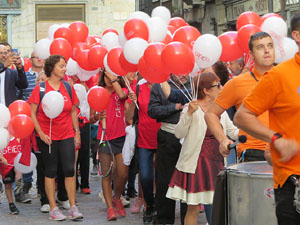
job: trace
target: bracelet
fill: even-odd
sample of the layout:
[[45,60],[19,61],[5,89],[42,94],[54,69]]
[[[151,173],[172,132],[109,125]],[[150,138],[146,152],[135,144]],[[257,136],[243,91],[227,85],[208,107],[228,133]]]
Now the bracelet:
[[79,132],[80,134],[80,130],[81,129],[77,128],[73,130],[76,132]]
[[113,83],[118,81],[118,79],[114,79],[116,80],[111,81],[111,84],[113,84]]

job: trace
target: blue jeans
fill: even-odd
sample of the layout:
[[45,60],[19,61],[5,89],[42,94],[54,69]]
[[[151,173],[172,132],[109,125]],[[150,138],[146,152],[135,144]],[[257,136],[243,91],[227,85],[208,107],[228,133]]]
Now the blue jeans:
[[29,172],[31,173],[22,174],[23,183],[32,183],[33,179],[33,172]]
[[153,149],[149,149],[139,148],[137,149],[138,153],[139,162],[140,176],[141,184],[143,192],[144,198],[147,204],[152,206],[154,204],[153,187],[154,174],[153,171],[154,167],[153,166],[153,158],[155,150]]

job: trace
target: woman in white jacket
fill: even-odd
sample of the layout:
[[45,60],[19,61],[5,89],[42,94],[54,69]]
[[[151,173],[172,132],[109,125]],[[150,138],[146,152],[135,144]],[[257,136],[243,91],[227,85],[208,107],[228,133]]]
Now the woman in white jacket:
[[[197,223],[197,218],[200,211],[200,204],[204,204],[208,224],[210,223],[211,207],[213,201],[214,187],[215,180],[219,171],[224,167],[224,159],[219,152],[219,146],[218,142],[207,128],[204,118],[204,114],[208,108],[213,102],[222,88],[222,86],[219,82],[219,78],[214,73],[209,72],[199,75],[198,99],[186,104],[181,114],[180,120],[175,129],[175,137],[184,139],[180,155],[177,164],[170,182],[167,197],[176,200],[181,200],[187,203],[188,209],[185,219],[185,224],[192,225]],[[237,139],[238,129],[233,125],[226,112],[221,115],[221,122],[225,134],[233,139]],[[195,87],[197,87],[197,77],[194,77]]]

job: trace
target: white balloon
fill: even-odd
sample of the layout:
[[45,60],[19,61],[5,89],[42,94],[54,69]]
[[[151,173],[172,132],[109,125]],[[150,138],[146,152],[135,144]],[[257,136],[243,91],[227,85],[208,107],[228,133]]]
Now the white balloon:
[[123,48],[125,44],[127,40],[127,39],[124,33],[124,32],[123,28],[119,34],[119,37],[118,37],[120,45],[121,45]]
[[99,68],[93,71],[88,71],[83,69],[79,66],[78,65],[78,70],[77,77],[82,81],[88,81],[91,77],[92,76],[96,74],[100,71],[101,68]]
[[57,91],[48,91],[44,96],[42,100],[42,108],[47,117],[48,117],[51,119],[55,118],[63,111],[64,105],[64,97]]
[[0,103],[0,128],[7,127],[11,118],[10,112],[8,108],[3,104]]
[[29,173],[33,171],[36,167],[37,163],[37,159],[35,155],[32,153],[31,152],[30,165],[28,166],[24,165],[19,162],[21,158],[22,154],[23,153],[18,153],[18,154],[14,160],[14,166],[19,172],[24,173]]
[[205,34],[198,37],[193,46],[193,51],[195,58],[195,60],[199,68],[203,69],[207,67],[211,66],[218,61],[221,55],[222,51],[222,46],[220,40],[215,36],[211,34]]
[[55,24],[51,25],[48,29],[48,38],[51,40],[55,39],[54,38],[54,34],[57,29],[61,27],[60,26],[59,24]]
[[150,18],[148,25],[149,31],[149,41],[152,42],[159,42],[163,41],[168,31],[167,26],[167,25],[161,18],[157,17],[152,17],[154,18]]
[[297,44],[293,39],[287,37],[283,37],[278,44],[275,44],[275,63],[280,63],[290,59],[294,57],[295,53],[298,52],[299,48]]
[[146,24],[148,24],[150,17],[149,15],[144,12],[140,11],[136,11],[129,15],[128,20],[135,18],[143,20]]
[[193,70],[189,75],[189,76],[194,77],[198,75],[198,74],[201,70],[198,66],[196,62],[195,62]]
[[50,55],[50,46],[52,42],[50,39],[46,38],[44,39],[42,39],[38,41],[35,45],[34,51],[37,57],[42,58],[40,59],[45,59],[49,57]]
[[80,107],[80,112],[82,116],[87,118],[89,121],[90,115],[90,108],[86,99],[83,103],[84,104],[80,104],[79,109]]
[[104,66],[107,71],[113,75],[118,76],[118,75],[111,70],[108,65],[107,60],[107,55],[109,54],[106,54],[103,61]]
[[64,23],[59,26],[62,27],[69,28],[70,24],[68,23]]
[[168,25],[171,18],[171,14],[169,9],[163,6],[159,6],[157,7],[152,10],[151,17],[158,17],[160,18]]
[[109,51],[113,48],[119,46],[120,46],[119,41],[118,35],[116,33],[112,32],[109,32],[104,35],[103,36],[101,40],[101,45],[102,45]]
[[78,67],[79,67],[76,61],[75,61],[71,58],[69,58],[69,59],[66,66],[66,74],[69,75],[76,75],[78,72]]
[[261,30],[271,35],[273,39],[274,39],[277,41],[281,38],[286,37],[287,35],[287,30],[288,30],[286,22],[281,18],[273,16],[266,19],[261,26]]
[[79,100],[81,106],[82,103],[83,105],[83,103],[86,99],[87,95],[86,88],[81,84],[74,84],[74,89]]
[[0,150],[1,152],[6,148],[10,141],[9,137],[9,133],[7,129],[3,128],[0,128]]
[[123,52],[125,59],[129,62],[133,64],[138,64],[140,59],[143,55],[145,50],[148,46],[148,42],[140,38],[132,38],[126,42],[123,48]]

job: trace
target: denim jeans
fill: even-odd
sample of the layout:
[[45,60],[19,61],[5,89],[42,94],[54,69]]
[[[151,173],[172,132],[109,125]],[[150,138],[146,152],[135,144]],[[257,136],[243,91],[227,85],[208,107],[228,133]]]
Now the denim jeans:
[[155,150],[153,149],[149,149],[139,148],[137,149],[138,153],[139,161],[140,177],[144,198],[147,204],[152,206],[154,204],[153,187],[154,176],[153,169],[154,171],[153,163],[153,159]]
[[300,215],[296,210],[296,208],[293,201],[294,199],[295,190],[295,186],[290,179],[288,179],[281,188],[275,189],[274,188],[275,197],[276,209],[276,213],[278,224],[279,225],[299,225],[300,221]]
[[31,173],[22,174],[23,183],[32,183],[33,179],[33,172],[29,172]]

